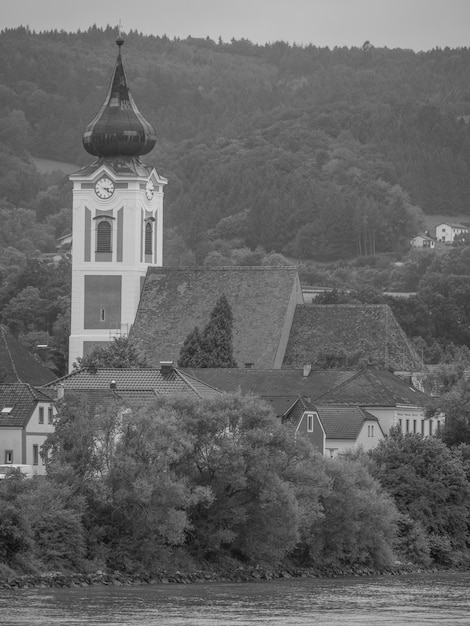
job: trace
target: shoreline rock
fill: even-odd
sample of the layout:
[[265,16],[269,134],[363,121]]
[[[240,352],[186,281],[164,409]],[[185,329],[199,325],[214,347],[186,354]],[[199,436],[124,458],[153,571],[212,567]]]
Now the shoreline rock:
[[255,582],[280,579],[311,578],[364,577],[392,576],[421,573],[425,574],[449,571],[468,571],[467,567],[457,568],[443,568],[435,567],[427,568],[406,563],[377,570],[363,566],[350,567],[314,568],[305,568],[285,567],[278,570],[257,566],[249,567],[241,566],[231,570],[216,569],[210,570],[199,570],[191,572],[170,571],[162,571],[151,576],[143,575],[132,576],[121,572],[107,572],[99,571],[92,573],[69,573],[53,572],[34,575],[24,575],[5,580],[0,580],[0,589],[64,588],[85,587],[98,585],[113,586],[126,586],[152,584],[186,584],[216,582]]

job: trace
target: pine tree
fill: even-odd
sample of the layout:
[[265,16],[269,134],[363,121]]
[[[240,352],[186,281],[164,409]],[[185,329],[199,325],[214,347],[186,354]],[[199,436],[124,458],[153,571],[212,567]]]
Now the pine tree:
[[201,364],[203,357],[201,334],[197,325],[187,336],[180,351],[178,362],[178,367],[204,367]]
[[187,337],[179,354],[178,367],[201,367],[205,368],[212,367],[216,368],[231,367],[237,367],[233,354],[233,341],[232,337],[233,319],[231,307],[224,293],[216,303],[211,313],[209,321],[201,334],[196,326]]

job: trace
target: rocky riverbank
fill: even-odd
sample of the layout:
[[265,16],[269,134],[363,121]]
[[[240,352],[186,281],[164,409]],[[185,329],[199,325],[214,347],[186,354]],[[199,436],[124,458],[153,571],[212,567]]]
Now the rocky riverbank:
[[422,568],[412,565],[399,564],[379,571],[366,567],[333,568],[320,570],[313,568],[294,568],[290,567],[277,570],[257,566],[253,567],[242,566],[228,570],[224,569],[202,570],[186,573],[178,571],[170,572],[163,572],[150,576],[132,576],[118,572],[107,572],[99,571],[89,574],[52,572],[43,574],[18,576],[7,580],[0,581],[0,589],[14,589],[76,587],[85,587],[93,585],[105,585],[118,586],[148,584],[183,584],[217,582],[247,582],[267,580],[298,578],[323,578],[369,576],[398,575],[409,573],[429,573],[441,571],[441,568]]

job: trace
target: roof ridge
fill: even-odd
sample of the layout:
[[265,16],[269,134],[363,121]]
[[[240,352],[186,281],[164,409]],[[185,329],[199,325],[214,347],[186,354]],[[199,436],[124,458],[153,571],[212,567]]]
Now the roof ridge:
[[186,374],[182,372],[177,368],[173,366],[173,371],[181,378],[182,378],[185,383],[189,385],[194,392],[199,396],[197,397],[202,397],[198,390],[195,387],[188,378],[196,381],[200,384],[202,384],[216,391],[221,391],[213,386],[200,380],[195,377],[190,375],[191,374]]
[[5,326],[1,324],[0,331],[1,329],[1,334],[4,342],[5,348],[8,354],[10,361],[11,366],[15,376],[20,383],[22,382],[19,376],[9,347],[6,338],[6,333],[9,332]]
[[[344,386],[354,379],[359,377],[365,370],[359,370],[357,371],[352,371],[350,376],[347,379],[332,387],[319,396],[315,398],[315,405],[320,399],[326,395],[330,394],[332,391],[336,391]],[[336,370],[346,372],[349,370]],[[321,370],[324,371],[329,371],[327,370]]]

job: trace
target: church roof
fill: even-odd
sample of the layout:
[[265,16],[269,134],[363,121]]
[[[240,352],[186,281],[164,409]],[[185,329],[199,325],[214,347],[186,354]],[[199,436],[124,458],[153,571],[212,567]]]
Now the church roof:
[[56,375],[40,361],[35,358],[27,349],[20,344],[4,325],[0,325],[0,384],[13,383],[28,383],[34,386],[40,386],[55,379]]
[[135,322],[130,333],[130,339],[139,351],[151,363],[157,365],[162,359],[177,362],[181,348],[188,334],[197,326],[201,330],[209,320],[211,311],[221,295],[225,294],[231,308],[233,317],[233,355],[239,367],[251,362],[255,368],[280,367],[288,337],[296,304],[303,301],[297,271],[294,267],[201,267],[179,268],[153,267],[148,269]]
[[99,112],[86,128],[83,135],[83,144],[86,150],[94,156],[103,157],[135,157],[146,154],[152,150],[156,142],[156,136],[155,129],[142,115],[138,109],[129,90],[121,56],[121,47],[125,41],[119,36],[116,42],[119,49],[117,60],[110,87],[106,98]]
[[396,320],[388,305],[335,305],[311,305],[297,306],[284,359],[283,367],[300,367],[305,363],[313,362],[320,353],[336,353],[342,350],[347,353],[361,351],[372,361],[382,363],[396,370],[420,370],[422,366],[421,360],[410,342]]

